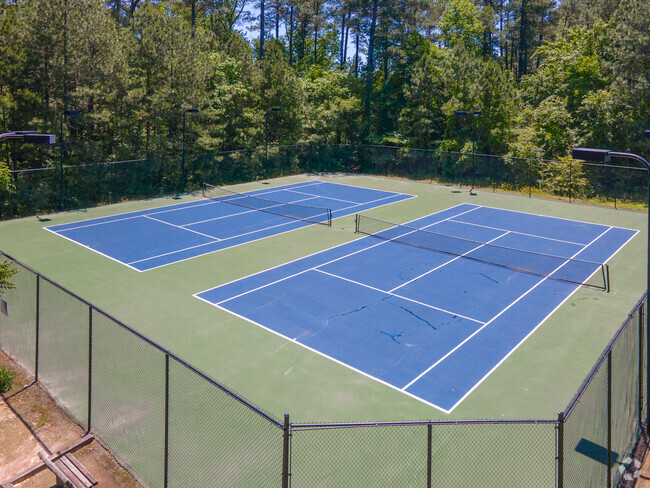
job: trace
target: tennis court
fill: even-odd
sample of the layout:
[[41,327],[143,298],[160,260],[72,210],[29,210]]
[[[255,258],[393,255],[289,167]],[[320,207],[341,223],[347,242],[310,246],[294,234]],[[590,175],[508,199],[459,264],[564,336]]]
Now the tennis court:
[[207,199],[148,210],[47,227],[49,231],[86,247],[138,271],[145,271],[315,224],[331,225],[331,219],[413,198],[409,195],[315,180],[245,193],[241,194],[207,185],[204,194]]
[[357,214],[357,231],[368,236],[197,294],[199,298],[449,414],[582,285],[608,292],[609,288],[607,261],[638,232],[634,230],[463,203],[400,226]]

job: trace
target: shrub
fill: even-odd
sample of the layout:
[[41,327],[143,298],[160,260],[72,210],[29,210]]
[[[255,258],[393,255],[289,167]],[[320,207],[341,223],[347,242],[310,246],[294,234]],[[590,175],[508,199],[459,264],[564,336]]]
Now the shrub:
[[3,368],[5,367],[0,367],[0,394],[5,393],[11,389],[14,377],[13,372],[9,369]]

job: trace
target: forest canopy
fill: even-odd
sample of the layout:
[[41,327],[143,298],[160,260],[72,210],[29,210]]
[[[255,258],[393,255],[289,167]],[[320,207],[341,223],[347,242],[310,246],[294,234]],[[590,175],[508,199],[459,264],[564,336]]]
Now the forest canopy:
[[[0,7],[0,103],[4,131],[27,129],[66,134],[66,160],[72,164],[172,154],[180,152],[184,124],[191,125],[193,152],[212,152],[271,144],[318,143],[373,143],[466,152],[472,151],[472,126],[475,122],[476,152],[546,159],[567,157],[574,146],[590,146],[645,153],[642,131],[647,128],[650,99],[650,34],[647,24],[650,2],[639,0],[448,0],[2,0]],[[7,144],[5,161],[15,168],[49,164],[42,149]],[[455,111],[481,111],[477,119],[454,115]]]

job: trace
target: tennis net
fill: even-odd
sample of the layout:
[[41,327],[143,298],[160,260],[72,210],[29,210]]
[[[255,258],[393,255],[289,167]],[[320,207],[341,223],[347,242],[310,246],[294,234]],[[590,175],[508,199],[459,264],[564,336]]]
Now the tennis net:
[[266,199],[255,196],[239,193],[219,187],[204,183],[203,190],[203,197],[212,199],[221,202],[238,206],[261,211],[294,219],[314,223],[331,226],[332,216],[331,208],[307,206],[293,203],[288,203]]
[[609,292],[610,286],[608,265],[606,264],[526,250],[496,245],[437,233],[422,229],[418,229],[357,214],[356,219],[356,232],[378,238],[445,254],[475,261],[537,276],[602,290]]

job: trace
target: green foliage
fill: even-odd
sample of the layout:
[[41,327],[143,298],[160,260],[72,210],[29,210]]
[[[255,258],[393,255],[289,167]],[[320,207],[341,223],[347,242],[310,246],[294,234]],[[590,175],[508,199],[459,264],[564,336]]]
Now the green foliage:
[[13,383],[14,377],[13,371],[4,367],[0,366],[0,394],[3,394],[7,392],[11,389]]
[[452,47],[459,45],[464,46],[467,50],[478,53],[480,49],[482,36],[484,28],[479,18],[479,11],[477,6],[470,0],[452,0],[447,3],[439,25],[443,41],[448,45]]
[[[305,142],[322,144],[372,142],[422,148],[471,152],[473,138],[472,118],[454,116],[456,110],[481,110],[481,116],[475,118],[476,151],[538,159],[566,157],[574,145],[597,146],[643,154],[647,148],[640,134],[650,116],[650,29],[650,2],[598,0],[588,3],[577,1],[480,2],[472,0],[342,3],[321,1],[267,4],[265,56],[259,60],[258,39],[249,40],[240,34],[260,21],[245,11],[242,0],[187,2],[168,0],[121,2],[120,12],[103,0],[29,0],[0,3],[0,110],[4,130],[38,130],[60,134],[63,110],[79,110],[80,116],[63,118],[64,165],[142,158],[135,175],[113,167],[84,166],[66,169],[66,207],[78,207],[104,201],[176,191],[183,139],[189,164],[200,153]],[[56,174],[47,172],[20,174],[16,181],[13,214],[58,208]],[[60,158],[57,150],[9,143],[1,159],[18,169],[56,167]],[[503,171],[519,182],[542,179],[519,161],[481,167],[499,177]],[[225,167],[223,173],[233,181],[270,174],[261,166],[267,155],[252,151],[238,176]],[[0,207],[3,217],[9,214],[8,173],[0,163]],[[206,156],[187,184],[198,185],[197,178],[218,175]],[[274,169],[283,173],[303,168],[295,153]],[[466,156],[443,165],[451,172],[469,170]],[[374,66],[367,66],[372,36]],[[187,108],[200,108],[200,114],[186,115]],[[347,45],[342,67],[338,56]],[[370,80],[366,113],[366,79]],[[551,171],[550,180],[562,179]]]

